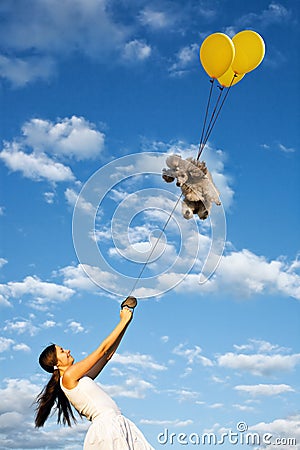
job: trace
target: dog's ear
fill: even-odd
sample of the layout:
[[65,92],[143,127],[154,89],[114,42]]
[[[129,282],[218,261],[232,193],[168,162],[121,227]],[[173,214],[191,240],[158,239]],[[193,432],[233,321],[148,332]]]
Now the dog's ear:
[[175,178],[168,175],[164,173],[163,172],[162,177],[167,183],[170,183],[174,181],[175,179]]

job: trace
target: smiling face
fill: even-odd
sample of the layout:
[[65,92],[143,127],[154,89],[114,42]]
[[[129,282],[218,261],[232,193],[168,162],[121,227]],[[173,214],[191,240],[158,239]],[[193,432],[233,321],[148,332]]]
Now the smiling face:
[[72,365],[74,361],[74,359],[72,355],[70,354],[70,350],[67,350],[61,347],[62,346],[55,345],[56,349],[57,360],[57,364],[58,368],[66,368]]

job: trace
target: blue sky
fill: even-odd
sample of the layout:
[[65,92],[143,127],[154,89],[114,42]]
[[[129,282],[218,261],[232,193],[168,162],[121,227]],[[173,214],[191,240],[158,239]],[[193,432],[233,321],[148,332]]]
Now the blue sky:
[[[243,29],[254,29],[265,39],[266,53],[262,64],[232,88],[203,156],[221,193],[222,207],[214,207],[211,221],[185,221],[177,208],[135,291],[140,300],[134,319],[118,352],[98,380],[116,400],[125,415],[136,422],[155,448],[182,449],[177,435],[236,432],[238,423],[245,422],[250,432],[300,440],[299,383],[299,302],[300,298],[299,249],[299,104],[298,5],[296,1],[151,1],[76,0],[16,1],[2,0],[0,8],[0,86],[1,92],[0,305],[1,309],[0,342],[1,378],[0,432],[3,449],[81,449],[88,423],[81,422],[73,429],[59,428],[52,418],[43,430],[34,430],[32,401],[47,380],[36,362],[41,349],[53,341],[71,350],[77,360],[95,347],[117,322],[120,301],[130,290],[155,240],[179,194],[175,184],[166,185],[160,177],[167,153],[196,156],[210,83],[199,61],[199,47],[207,35],[218,31],[232,36]],[[224,242],[224,250],[217,269],[205,283],[199,284],[201,270],[210,248],[212,232]],[[156,437],[166,429],[176,437],[164,445]],[[295,449],[295,445],[272,445],[276,448]],[[269,447],[261,440],[256,449]],[[234,448],[245,448],[241,441]]]

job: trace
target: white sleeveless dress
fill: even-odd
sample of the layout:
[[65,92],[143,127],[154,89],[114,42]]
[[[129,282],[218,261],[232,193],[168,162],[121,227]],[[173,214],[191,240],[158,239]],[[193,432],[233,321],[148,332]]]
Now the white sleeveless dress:
[[88,430],[84,443],[84,450],[154,450],[134,423],[122,415],[116,403],[102,389],[96,382],[89,377],[85,376],[79,380],[78,385],[72,389],[67,389],[63,386],[61,377],[60,382],[62,390],[72,405],[92,423]]

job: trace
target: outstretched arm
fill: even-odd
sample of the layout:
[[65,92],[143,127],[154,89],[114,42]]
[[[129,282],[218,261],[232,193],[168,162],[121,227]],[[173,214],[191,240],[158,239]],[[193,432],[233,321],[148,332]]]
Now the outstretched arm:
[[122,332],[118,338],[107,353],[98,361],[96,363],[92,368],[85,373],[85,376],[87,376],[93,379],[95,379],[99,374],[107,363],[112,357],[116,351],[129,324],[129,322],[126,327]]
[[[127,308],[123,308],[120,312],[120,321],[113,330],[94,351],[85,358],[69,367],[65,372],[63,376],[63,385],[68,389],[72,389],[78,384],[78,380],[84,376],[99,362],[99,369],[95,376],[100,372],[102,364],[102,368],[115,352],[126,330],[126,329],[132,318],[132,311]],[[103,362],[100,364],[100,359]]]

